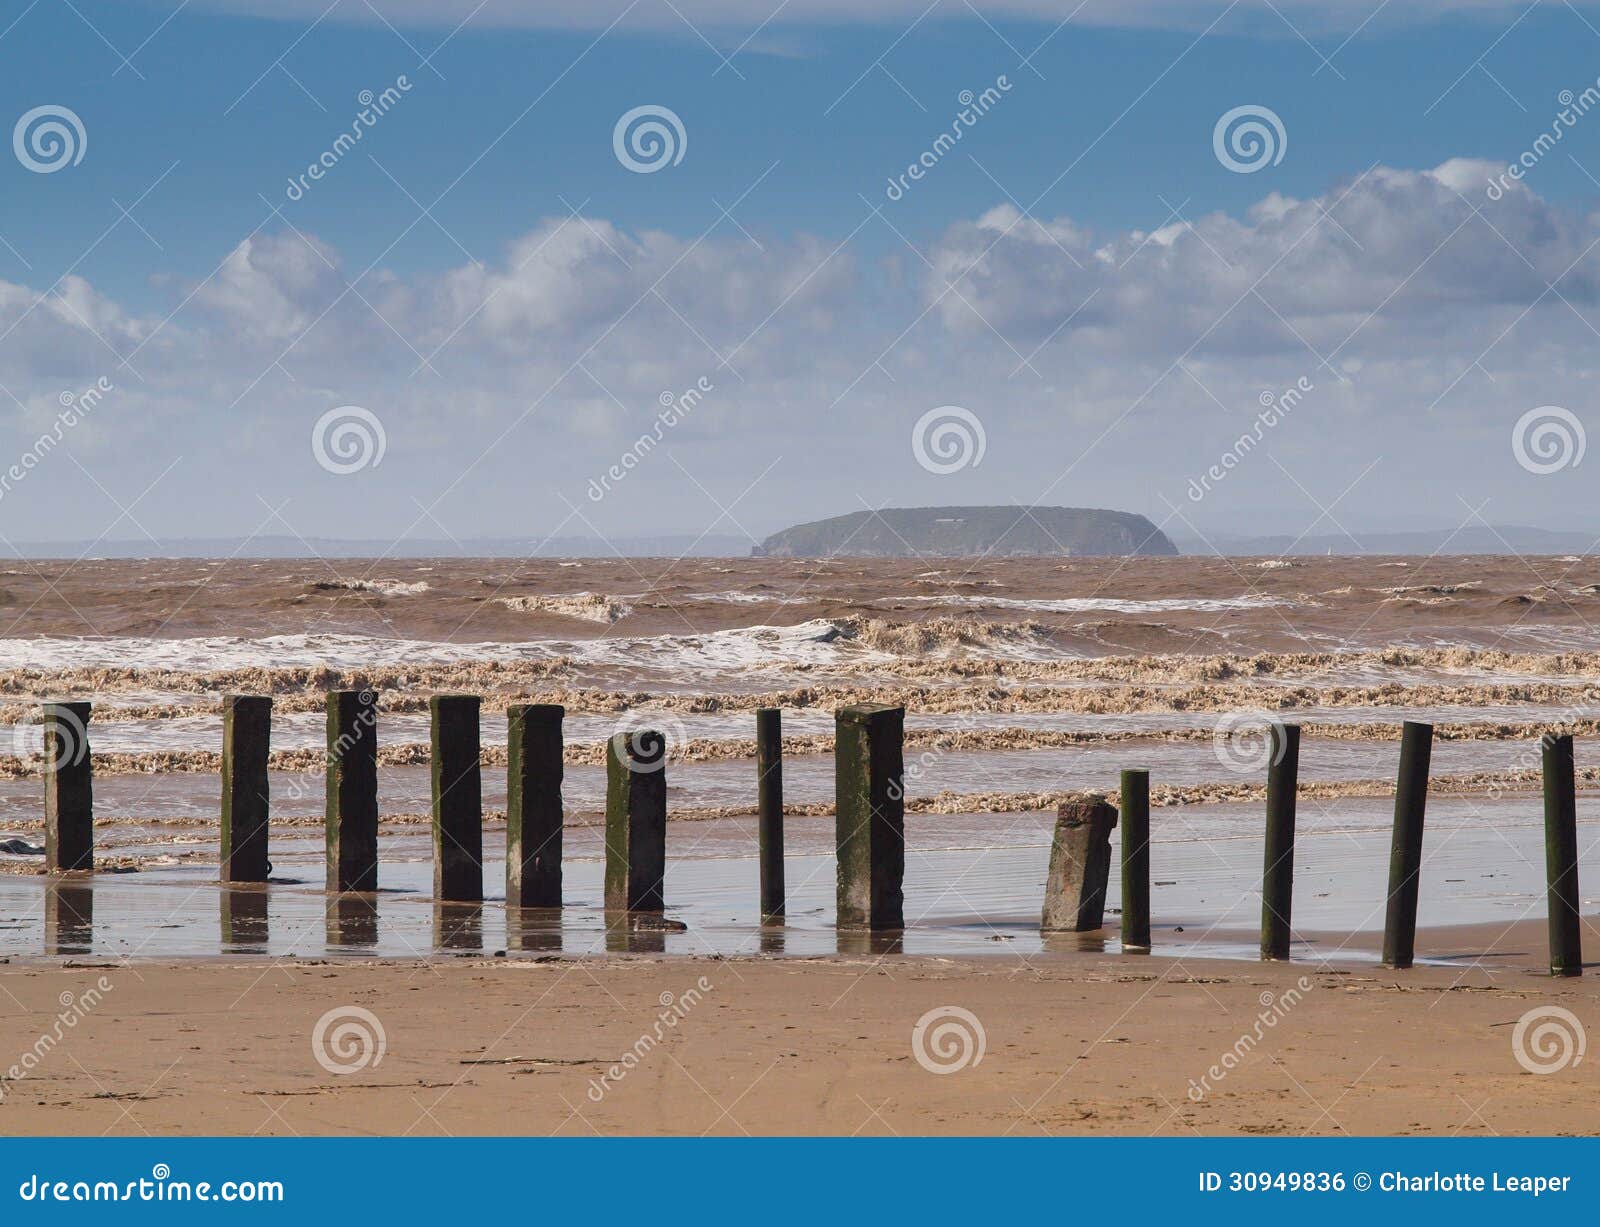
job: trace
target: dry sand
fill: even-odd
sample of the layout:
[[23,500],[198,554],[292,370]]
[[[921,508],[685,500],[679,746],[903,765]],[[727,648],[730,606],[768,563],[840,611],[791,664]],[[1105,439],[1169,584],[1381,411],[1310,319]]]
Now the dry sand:
[[[1460,956],[1460,965],[1406,971],[1071,953],[961,960],[864,955],[831,959],[434,959],[408,962],[14,963],[0,968],[0,1059],[13,1061],[55,1027],[63,993],[83,994],[103,976],[112,987],[0,1101],[0,1131],[9,1134],[1020,1134],[1563,1134],[1595,1129],[1596,1062],[1586,1060],[1542,1077],[1524,1071],[1513,1053],[1514,1024],[1529,1010],[1560,1004],[1588,1023],[1600,1017],[1600,983],[1542,976],[1543,925],[1527,923],[1506,931],[1439,930],[1421,935],[1420,950]],[[314,1059],[312,1032],[324,1013],[356,1005],[374,1012],[386,1033],[382,1063],[333,1075]],[[913,1029],[926,1012],[951,1005],[972,1012],[986,1035],[982,1061],[939,1076],[914,1057]],[[599,1081],[675,1010],[683,1014],[609,1086]],[[1195,1102],[1190,1090],[1235,1051],[1238,1063]]]

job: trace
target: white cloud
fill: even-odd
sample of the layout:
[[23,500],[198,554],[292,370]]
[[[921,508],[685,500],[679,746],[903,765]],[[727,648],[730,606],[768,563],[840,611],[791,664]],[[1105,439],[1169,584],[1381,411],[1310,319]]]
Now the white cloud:
[[[1307,200],[1268,194],[1241,217],[1210,213],[1149,231],[1098,232],[1068,217],[1025,220],[1008,204],[951,226],[916,259],[862,263],[834,240],[800,235],[752,243],[731,229],[700,237],[623,230],[602,217],[544,221],[492,261],[422,277],[352,269],[315,236],[264,232],[237,246],[203,284],[176,282],[163,309],[135,313],[73,277],[51,293],[0,282],[0,412],[6,449],[20,449],[60,397],[109,374],[119,389],[70,446],[90,470],[142,486],[176,456],[215,482],[216,532],[253,528],[260,503],[295,499],[322,534],[385,536],[414,520],[419,498],[461,536],[491,532],[520,516],[561,517],[564,496],[606,529],[691,527],[717,511],[683,470],[729,499],[770,463],[752,528],[874,502],[1034,500],[1132,506],[1152,513],[1257,412],[1259,395],[1307,376],[1318,389],[1269,447],[1289,470],[1342,484],[1381,455],[1407,479],[1386,498],[1453,505],[1454,482],[1567,512],[1597,498],[1554,480],[1533,485],[1510,461],[1505,432],[1527,407],[1556,402],[1600,424],[1590,357],[1600,336],[1600,217],[1559,208],[1524,190],[1487,199],[1489,164],[1454,158],[1431,172],[1380,167]],[[311,464],[306,432],[323,410],[350,402],[380,414],[390,441],[383,468],[357,478],[332,480]],[[905,432],[926,407],[955,403],[981,415],[991,450],[980,470],[935,482],[911,461]],[[705,376],[716,388],[601,509],[582,503],[584,484],[653,424],[660,398]],[[1286,478],[1260,455],[1205,510],[1281,496]],[[62,510],[40,482],[0,504],[0,530],[15,536]]]

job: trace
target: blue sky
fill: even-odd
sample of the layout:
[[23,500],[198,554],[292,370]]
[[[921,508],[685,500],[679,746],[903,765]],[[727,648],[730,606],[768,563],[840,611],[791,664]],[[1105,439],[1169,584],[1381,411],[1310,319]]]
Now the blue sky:
[[[440,3],[170,4],[36,0],[0,17],[0,109],[7,126],[42,104],[70,108],[87,135],[81,161],[48,174],[0,157],[0,438],[19,457],[51,426],[63,396],[108,377],[116,390],[13,490],[0,483],[0,532],[13,539],[296,531],[308,536],[763,532],[869,504],[1038,501],[1140,510],[1177,532],[1335,529],[1323,506],[1352,531],[1460,522],[1486,496],[1488,520],[1600,527],[1585,468],[1533,474],[1512,459],[1511,429],[1525,411],[1554,404],[1584,423],[1599,316],[1590,239],[1600,171],[1600,117],[1579,117],[1505,202],[1483,196],[1487,165],[1516,159],[1600,73],[1600,5],[1431,7],[1330,4],[887,4],[860,21],[834,3],[665,4],[595,6]],[[362,406],[383,424],[383,463],[346,475],[317,466],[307,439],[322,413]],[[907,437],[926,410],[966,407],[986,432],[984,462],[941,474],[917,464]],[[645,175],[624,168],[612,148],[617,118],[641,104],[670,109],[686,134],[682,161]],[[1251,173],[1230,172],[1213,151],[1217,118],[1247,103],[1273,111],[1287,136],[1281,161]],[[1262,395],[1306,376],[1317,391],[1201,500],[1184,492],[1257,418]],[[584,491],[657,425],[661,399],[703,379],[715,388],[600,500]],[[957,120],[962,93],[1003,79],[1010,87],[898,201],[884,189]],[[299,200],[285,188],[357,121],[360,92],[405,78],[406,91]],[[1272,233],[1297,204],[1316,235]]]

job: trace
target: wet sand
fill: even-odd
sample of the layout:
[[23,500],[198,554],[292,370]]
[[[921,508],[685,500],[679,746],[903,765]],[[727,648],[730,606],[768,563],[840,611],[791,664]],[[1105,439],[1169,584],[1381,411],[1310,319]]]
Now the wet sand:
[[[1542,925],[1424,931],[1421,944],[1458,962],[1408,972],[1074,954],[948,959],[885,955],[786,960],[675,958],[413,960],[401,963],[286,960],[0,966],[0,1045],[19,1052],[54,1024],[64,995],[113,985],[25,1079],[8,1084],[0,1118],[12,1134],[788,1134],[1285,1134],[1568,1134],[1594,1130],[1594,1063],[1588,1060],[1541,1076],[1524,1071],[1512,1049],[1514,1026],[1527,1011],[1559,1005],[1592,1020],[1598,992],[1591,979],[1554,981],[1538,973]],[[315,1060],[313,1031],[330,1010],[348,1019],[352,1005],[372,1011],[384,1034],[382,1060],[339,1074]],[[921,1050],[930,1063],[963,1066],[940,1075],[918,1062],[914,1029],[929,1012],[956,1006],[970,1015]],[[338,1059],[354,1065],[377,1050],[352,1038]]]

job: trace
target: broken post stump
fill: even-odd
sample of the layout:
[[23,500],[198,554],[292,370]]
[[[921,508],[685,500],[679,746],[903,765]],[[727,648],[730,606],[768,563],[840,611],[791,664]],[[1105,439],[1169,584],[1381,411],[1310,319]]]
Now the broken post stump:
[[1089,931],[1101,929],[1111,860],[1110,833],[1117,823],[1117,810],[1100,795],[1089,795],[1060,804],[1052,844],[1041,924],[1042,932]]
[[845,706],[836,713],[836,762],[837,928],[847,930],[898,930],[904,928],[903,881],[905,861],[904,812],[903,707],[878,704]]
[[1395,804],[1382,965],[1396,969],[1409,969],[1413,964],[1424,822],[1433,729],[1431,724],[1408,721],[1403,724],[1400,764]]
[[781,709],[761,708],[756,711],[756,763],[758,779],[758,833],[760,910],[762,922],[781,921],[785,914]]
[[268,758],[270,741],[272,698],[263,696],[228,695],[223,698],[223,737],[221,767],[221,836],[219,877],[222,882],[267,882],[270,866],[268,854],[269,826]]
[[1128,769],[1121,772],[1120,811],[1122,827],[1121,894],[1121,944],[1125,950],[1150,950],[1149,795],[1149,771],[1142,769]]
[[335,892],[368,892],[377,890],[377,834],[378,822],[375,694],[371,691],[330,691],[327,696],[327,747],[325,825],[327,890]]
[[1548,932],[1551,975],[1567,977],[1582,975],[1580,905],[1575,797],[1575,769],[1572,736],[1546,735],[1542,740],[1545,829],[1548,893]]
[[1260,955],[1263,960],[1285,960],[1290,957],[1298,760],[1301,728],[1297,725],[1287,725],[1274,722],[1270,727],[1271,758],[1268,769]]
[[481,774],[480,767],[480,698],[472,695],[435,695],[430,697],[432,826],[435,900],[450,902],[479,902],[483,899]]
[[661,912],[664,908],[666,805],[665,767],[667,746],[664,736],[656,730],[638,730],[615,733],[607,742],[607,777],[605,907],[614,912]]
[[555,704],[512,704],[508,709],[506,906],[529,908],[558,908],[562,906],[563,782],[563,706]]
[[92,706],[87,701],[45,703],[42,708],[45,799],[46,868],[50,871],[93,870],[93,821],[92,762],[87,730]]

